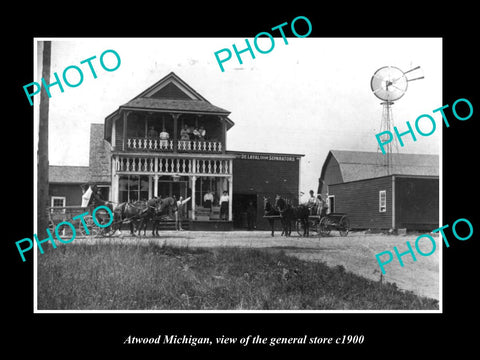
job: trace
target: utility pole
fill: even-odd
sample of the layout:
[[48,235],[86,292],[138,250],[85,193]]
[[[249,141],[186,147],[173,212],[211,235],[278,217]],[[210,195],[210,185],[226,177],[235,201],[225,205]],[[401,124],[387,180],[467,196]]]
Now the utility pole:
[[[49,171],[48,148],[49,102],[49,98],[43,86],[41,92],[39,110],[39,135],[37,159],[38,160],[37,195],[37,234],[40,240],[47,237],[46,230],[48,227],[48,218],[46,209],[49,202]],[[42,77],[45,79],[46,83],[50,83],[51,45],[51,41],[43,41],[42,71]]]

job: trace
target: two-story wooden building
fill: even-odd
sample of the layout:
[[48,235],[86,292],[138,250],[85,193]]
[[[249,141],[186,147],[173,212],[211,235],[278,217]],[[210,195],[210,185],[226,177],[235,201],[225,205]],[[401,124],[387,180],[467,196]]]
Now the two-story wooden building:
[[[230,112],[212,104],[172,72],[126,103],[105,118],[104,124],[92,124],[90,134],[90,159],[88,179],[102,188],[103,196],[116,203],[149,199],[155,196],[191,198],[187,205],[190,229],[228,229],[245,226],[245,211],[250,202],[256,207],[256,228],[267,228],[267,224],[263,217],[263,196],[273,198],[276,193],[298,202],[300,165],[302,155],[227,151],[227,132],[235,123],[229,118]],[[229,195],[227,221],[221,221],[219,200],[225,190]],[[205,207],[205,193],[213,193],[213,206],[211,210]]]
[[[196,208],[202,204],[203,195],[208,191],[212,191],[219,199],[224,190],[231,194],[233,188],[232,163],[234,156],[226,153],[226,132],[234,123],[227,117],[231,112],[213,105],[172,72],[162,79],[123,105],[105,118],[104,138],[111,146],[111,185],[112,201],[119,202],[147,199],[160,195],[164,197],[174,195],[192,199],[189,207],[191,220],[195,220],[197,213]],[[232,221],[232,201],[229,201],[228,220]]]

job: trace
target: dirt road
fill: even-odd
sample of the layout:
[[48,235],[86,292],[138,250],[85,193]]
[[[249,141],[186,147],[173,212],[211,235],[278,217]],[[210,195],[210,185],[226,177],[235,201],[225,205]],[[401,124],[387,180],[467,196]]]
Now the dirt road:
[[[268,231],[234,231],[230,232],[174,231],[166,231],[161,233],[161,237],[130,237],[125,230],[122,236],[92,239],[86,238],[79,238],[67,245],[85,243],[125,243],[144,244],[155,243],[160,245],[164,244],[174,246],[199,247],[245,247],[283,249],[287,254],[309,261],[322,261],[331,266],[342,265],[348,271],[379,282],[382,274],[374,254],[389,250],[393,253],[393,247],[396,246],[401,254],[407,250],[406,241],[410,242],[413,248],[418,235],[394,235],[351,233],[345,237],[339,236],[338,232],[333,231],[330,236],[320,238],[316,237],[302,238],[296,234],[288,238],[282,237],[277,233],[273,239]],[[432,255],[425,257],[416,254],[416,261],[408,254],[402,257],[405,267],[401,267],[396,257],[389,264],[385,265],[386,274],[382,276],[382,280],[397,284],[398,288],[411,291],[419,295],[439,300],[440,276],[440,268],[439,264],[441,244],[435,236],[437,249]],[[429,253],[432,245],[426,240],[422,240],[420,247],[424,253]]]

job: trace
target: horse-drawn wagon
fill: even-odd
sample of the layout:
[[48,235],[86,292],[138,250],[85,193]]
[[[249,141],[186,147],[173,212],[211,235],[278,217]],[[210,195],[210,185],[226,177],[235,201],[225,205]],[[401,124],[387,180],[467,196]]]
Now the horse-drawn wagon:
[[281,221],[283,230],[282,235],[290,236],[292,224],[300,236],[328,236],[332,230],[338,230],[341,236],[346,236],[350,229],[350,222],[346,213],[331,213],[323,216],[310,214],[310,209],[304,203],[297,206],[293,206],[288,203],[278,195],[274,205],[271,204],[268,198],[264,198],[264,216],[269,222],[272,230],[271,234],[274,235],[274,223],[277,219]]
[[111,222],[111,215],[105,209],[101,208],[95,211],[95,208],[91,206],[86,207],[78,206],[66,206],[60,207],[49,207],[47,208],[49,223],[49,229],[52,235],[53,235],[58,225],[57,230],[60,236],[67,235],[71,235],[73,232],[71,227],[66,224],[59,226],[66,222],[72,224],[75,232],[76,236],[90,236],[97,237],[110,236],[112,232],[112,226],[101,227],[96,224],[105,225]]
[[[318,215],[309,215],[309,233],[313,235],[328,236],[332,230],[338,230],[341,236],[347,236],[350,229],[350,222],[347,214],[343,213],[331,213],[322,217]],[[304,227],[302,221],[296,220],[296,228],[299,235],[302,235],[304,232]]]

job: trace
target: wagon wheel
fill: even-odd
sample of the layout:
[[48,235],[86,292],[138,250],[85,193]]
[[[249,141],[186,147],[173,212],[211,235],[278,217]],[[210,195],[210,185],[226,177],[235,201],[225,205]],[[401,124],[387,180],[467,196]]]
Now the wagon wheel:
[[331,230],[329,226],[329,221],[327,217],[323,217],[320,221],[319,225],[319,231],[321,236],[327,236],[330,234]]
[[97,221],[102,225],[111,222],[109,226],[105,227],[99,227],[98,225],[94,224],[96,228],[96,236],[107,237],[111,236],[114,232],[113,227],[113,221],[110,220],[110,216],[106,217],[104,213],[99,216],[97,216]]
[[339,231],[341,236],[347,236],[350,229],[350,222],[348,218],[348,217],[345,216],[341,218],[339,225]]
[[318,236],[320,235],[320,231],[319,221],[316,219],[310,219],[309,222],[309,233],[313,235],[314,236]]
[[88,235],[82,223],[83,222],[80,222],[78,228],[81,235],[86,236],[97,236],[100,232],[102,229],[95,225],[92,215],[88,215],[84,217],[84,221],[89,232],[89,234]]

